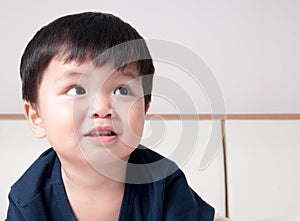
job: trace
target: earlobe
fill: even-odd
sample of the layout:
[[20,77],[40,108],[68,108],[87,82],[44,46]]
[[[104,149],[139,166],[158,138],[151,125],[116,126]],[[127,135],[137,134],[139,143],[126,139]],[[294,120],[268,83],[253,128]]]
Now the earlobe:
[[27,119],[36,137],[40,138],[44,138],[46,136],[43,125],[42,121],[37,110],[37,106],[27,101],[25,101],[24,104],[24,112]]

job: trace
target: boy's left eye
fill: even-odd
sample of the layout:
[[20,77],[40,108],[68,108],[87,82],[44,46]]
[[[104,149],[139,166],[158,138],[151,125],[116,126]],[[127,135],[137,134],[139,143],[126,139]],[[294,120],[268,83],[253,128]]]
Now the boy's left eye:
[[124,86],[122,86],[118,88],[114,91],[114,94],[125,95],[129,95],[130,94],[130,90],[126,87]]

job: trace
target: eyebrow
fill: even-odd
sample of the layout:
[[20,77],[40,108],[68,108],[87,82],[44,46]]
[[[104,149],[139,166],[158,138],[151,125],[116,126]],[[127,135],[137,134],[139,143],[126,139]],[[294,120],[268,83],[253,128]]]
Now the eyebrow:
[[140,76],[137,71],[137,73],[136,73],[132,71],[126,70],[119,70],[118,76],[119,75],[123,75],[128,77],[132,79],[136,78]]
[[85,74],[85,73],[73,71],[67,71],[66,73],[65,71],[66,77],[81,76]]

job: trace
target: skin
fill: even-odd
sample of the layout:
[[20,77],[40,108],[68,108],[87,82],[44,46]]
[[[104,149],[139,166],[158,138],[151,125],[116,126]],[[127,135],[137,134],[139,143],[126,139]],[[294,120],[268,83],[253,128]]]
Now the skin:
[[[119,213],[124,192],[124,183],[127,160],[134,149],[139,144],[143,131],[145,116],[145,106],[141,81],[139,74],[133,65],[117,70],[109,63],[99,67],[94,67],[91,61],[80,63],[73,61],[66,63],[64,59],[56,57],[50,63],[44,73],[43,78],[38,90],[38,101],[34,104],[28,102],[24,103],[25,114],[35,134],[38,138],[46,137],[56,152],[61,162],[61,173],[70,205],[77,220],[118,220]],[[147,104],[146,112],[149,106]]]

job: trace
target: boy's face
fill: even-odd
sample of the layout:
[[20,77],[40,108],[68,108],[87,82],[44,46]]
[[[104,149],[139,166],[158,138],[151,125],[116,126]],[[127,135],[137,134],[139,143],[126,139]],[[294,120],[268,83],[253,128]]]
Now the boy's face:
[[106,64],[101,67],[94,67],[91,62],[87,62],[80,64],[75,61],[67,63],[62,59],[53,59],[45,71],[38,93],[38,101],[35,106],[25,102],[25,112],[29,120],[34,131],[38,137],[42,137],[46,136],[50,143],[58,154],[61,160],[70,163],[86,163],[86,160],[90,163],[97,167],[97,163],[104,164],[108,164],[115,159],[127,160],[130,154],[139,143],[143,132],[145,113],[145,105],[143,95],[142,80],[138,72],[133,65],[127,67],[123,69],[115,70],[112,65]]

